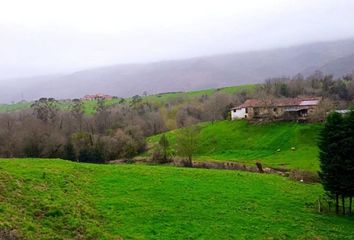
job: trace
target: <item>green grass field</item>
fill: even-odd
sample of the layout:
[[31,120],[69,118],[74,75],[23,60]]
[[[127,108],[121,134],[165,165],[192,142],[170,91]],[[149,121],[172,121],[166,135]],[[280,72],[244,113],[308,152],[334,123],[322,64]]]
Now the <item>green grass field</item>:
[[221,170],[193,169],[164,166],[130,165],[106,165],[80,164],[61,160],[29,159],[0,159],[0,232],[5,229],[14,230],[25,239],[239,239],[354,239],[354,218],[317,213],[314,206],[315,201],[323,191],[319,184],[305,184],[291,181],[286,178],[275,175],[264,175],[255,173]]
[[[97,102],[96,100],[93,100],[89,101],[84,101],[83,108],[85,114],[90,115],[94,114],[96,111],[97,106]],[[119,99],[113,99],[109,100],[106,100],[105,103],[106,106],[111,106],[116,104],[121,100]]]
[[[307,124],[287,123],[283,122],[267,124],[250,124],[242,120],[236,121],[221,121],[213,123],[206,123],[200,124],[201,128],[201,132],[198,141],[198,147],[195,156],[195,160],[220,160],[235,161],[247,164],[253,164],[257,161],[262,162],[265,166],[287,168],[294,168],[313,171],[317,171],[319,167],[318,158],[318,147],[317,149],[318,134],[321,128],[321,124]],[[166,133],[166,135],[170,141],[173,147],[175,143],[175,134],[177,130]],[[159,140],[161,135],[157,135],[147,139],[148,143],[153,146]],[[296,150],[291,150],[293,146]]]

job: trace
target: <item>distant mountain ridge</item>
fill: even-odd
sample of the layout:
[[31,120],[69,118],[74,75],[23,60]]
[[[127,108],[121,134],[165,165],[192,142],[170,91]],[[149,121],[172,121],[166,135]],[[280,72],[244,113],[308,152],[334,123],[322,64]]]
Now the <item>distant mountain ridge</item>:
[[354,68],[354,54],[350,54],[350,55],[339,58],[332,61],[322,66],[319,70],[325,73],[330,73],[337,77],[343,75],[343,73],[349,73],[353,72]]
[[186,91],[262,82],[265,78],[284,76],[290,76],[300,73],[307,75],[319,70],[337,77],[354,71],[354,39],[314,43],[285,48],[209,56],[178,60],[165,61],[142,64],[127,64],[110,66],[80,71],[71,74],[29,78],[25,79],[14,79],[10,81],[1,81],[0,86],[0,102],[18,101],[22,98],[29,100],[37,99],[41,97],[48,96],[62,99],[79,97],[88,94],[100,92],[121,97],[125,97],[146,92],[150,94],[175,91]]

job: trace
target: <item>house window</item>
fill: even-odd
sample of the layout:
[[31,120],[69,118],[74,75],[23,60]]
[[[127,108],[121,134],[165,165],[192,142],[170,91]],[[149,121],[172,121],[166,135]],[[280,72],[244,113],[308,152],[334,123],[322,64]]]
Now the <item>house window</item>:
[[276,112],[277,112],[277,108],[273,108],[273,111]]
[[233,112],[236,112],[236,109],[234,109]]
[[247,118],[247,115],[245,115],[245,118]]
[[245,108],[245,113],[248,113],[248,108]]

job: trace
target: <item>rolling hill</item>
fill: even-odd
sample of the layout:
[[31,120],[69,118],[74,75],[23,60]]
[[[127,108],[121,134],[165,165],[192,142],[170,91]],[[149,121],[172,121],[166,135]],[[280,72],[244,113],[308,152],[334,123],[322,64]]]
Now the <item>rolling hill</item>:
[[[200,124],[201,130],[198,140],[198,146],[194,158],[195,160],[234,161],[253,165],[258,161],[269,167],[293,169],[299,169],[313,171],[317,171],[319,167],[317,142],[318,138],[318,134],[321,128],[321,124],[302,124],[283,122],[255,125],[243,120],[235,121],[221,121],[213,123],[204,123]],[[161,134],[147,138],[151,152],[154,145],[159,141]],[[175,143],[176,131],[180,130],[176,130],[165,133],[173,148]]]
[[[206,95],[210,96],[216,93],[221,93],[232,94],[243,91],[252,92],[256,88],[256,84],[235,86],[215,89],[206,89],[197,91],[183,92],[174,92],[157,94],[145,96],[142,97],[143,100],[160,105],[162,105],[169,101],[173,100],[177,100],[183,98],[186,102],[193,99]],[[21,102],[5,104],[0,104],[0,113],[12,112],[20,110],[25,110],[31,108],[33,101],[21,101]],[[96,110],[97,104],[97,100],[84,100],[83,103],[84,112],[89,115],[93,114]],[[70,102],[58,100],[58,105],[59,109],[63,110],[67,110],[70,106]],[[104,101],[108,107],[109,106],[119,103],[121,99],[112,99]],[[124,100],[128,102],[131,101],[131,98],[125,98]]]
[[265,175],[245,172],[138,165],[107,165],[81,164],[67,161],[50,159],[0,159],[0,239],[160,239],[340,239],[354,239],[353,218],[317,213],[316,202],[319,196],[324,193],[320,184],[307,184],[291,181],[283,177],[269,174]]
[[320,68],[318,69],[324,73],[329,73],[334,75],[335,76],[341,76],[344,72],[350,73],[354,72],[354,54],[353,54],[346,56],[332,61],[324,65]]
[[334,73],[337,77],[354,71],[353,53],[354,55],[354,39],[314,43],[285,48],[259,51],[224,54],[213,56],[198,57],[187,59],[149,63],[116,65],[84,70],[74,73],[40,77],[36,78],[2,80],[0,86],[0,102],[18,101],[22,99],[31,100],[49,96],[61,99],[70,98],[76,98],[91,93],[102,92],[120,97],[127,97],[137,94],[141,94],[145,91],[151,94],[164,92],[187,91],[255,83],[262,82],[265,78],[284,76],[290,76],[299,73],[306,75],[310,74],[317,70],[322,70],[327,73]]

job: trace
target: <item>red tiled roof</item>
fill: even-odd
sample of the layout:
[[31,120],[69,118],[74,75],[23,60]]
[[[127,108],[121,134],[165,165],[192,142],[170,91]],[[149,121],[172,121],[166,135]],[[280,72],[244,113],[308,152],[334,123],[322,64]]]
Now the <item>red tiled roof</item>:
[[242,104],[234,108],[235,109],[245,108],[252,107],[277,107],[298,106],[311,106],[319,104],[320,98],[310,97],[312,98],[280,98],[263,100],[257,99],[249,99],[247,100]]

